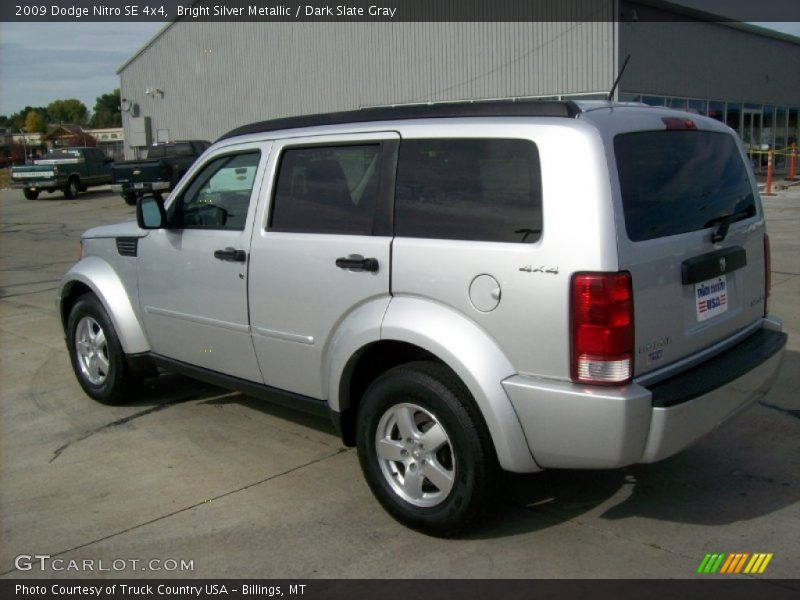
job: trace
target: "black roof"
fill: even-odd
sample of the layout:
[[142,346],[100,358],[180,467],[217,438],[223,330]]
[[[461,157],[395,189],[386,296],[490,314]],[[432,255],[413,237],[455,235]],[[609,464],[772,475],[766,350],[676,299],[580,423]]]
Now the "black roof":
[[339,124],[428,118],[461,117],[529,116],[573,118],[582,111],[573,101],[502,100],[416,105],[404,105],[389,107],[364,108],[359,110],[282,118],[258,122],[236,128],[221,136],[219,141],[241,135],[297,128]]

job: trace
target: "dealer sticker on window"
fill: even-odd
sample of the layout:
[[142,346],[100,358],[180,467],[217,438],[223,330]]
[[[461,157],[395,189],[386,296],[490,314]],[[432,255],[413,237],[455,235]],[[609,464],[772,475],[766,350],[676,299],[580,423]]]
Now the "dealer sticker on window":
[[720,276],[695,284],[695,296],[696,312],[698,321],[703,321],[727,311],[728,305],[726,276]]

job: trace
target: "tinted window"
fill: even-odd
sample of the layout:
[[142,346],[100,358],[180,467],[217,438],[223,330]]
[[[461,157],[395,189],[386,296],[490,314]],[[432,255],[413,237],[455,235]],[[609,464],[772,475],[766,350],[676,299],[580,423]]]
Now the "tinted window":
[[147,159],[162,158],[166,155],[164,146],[152,146],[154,147],[145,148],[142,153],[142,158]]
[[714,225],[714,220],[732,213],[742,213],[739,219],[755,214],[755,203],[750,180],[734,139],[727,134],[701,131],[654,131],[624,134],[616,136],[614,143],[628,237],[635,242],[703,229]]
[[194,156],[194,151],[191,144],[187,142],[184,143],[179,143],[175,144],[172,148],[167,147],[167,155],[188,156]]
[[380,144],[365,145],[297,148],[287,150],[282,154],[272,209],[270,228],[274,230],[313,233],[334,233],[368,235],[372,233],[378,194],[378,184],[380,176]]
[[244,230],[255,176],[259,160],[259,152],[220,157],[211,161],[196,175],[179,199],[170,205],[168,220],[173,227],[193,229],[211,229]]
[[395,232],[397,236],[411,237],[510,242],[533,242],[539,239],[542,227],[541,190],[538,151],[532,142],[523,140],[451,139],[403,140],[400,148],[395,207]]

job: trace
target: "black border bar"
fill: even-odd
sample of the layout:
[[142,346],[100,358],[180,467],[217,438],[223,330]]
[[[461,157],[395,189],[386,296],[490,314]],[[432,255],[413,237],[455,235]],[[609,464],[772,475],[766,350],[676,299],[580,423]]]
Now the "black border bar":
[[681,0],[682,4],[660,0],[329,0],[8,0],[0,3],[0,22],[172,22],[178,20],[189,22],[602,22],[622,21],[639,22],[704,20],[735,22],[800,22],[800,3],[796,0]]

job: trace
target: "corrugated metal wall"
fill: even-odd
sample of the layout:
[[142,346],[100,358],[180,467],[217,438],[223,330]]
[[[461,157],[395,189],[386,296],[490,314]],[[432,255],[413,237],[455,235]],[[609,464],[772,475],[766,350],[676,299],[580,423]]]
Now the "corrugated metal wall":
[[722,24],[702,22],[639,22],[622,22],[619,29],[621,61],[630,53],[631,59],[620,84],[621,91],[641,94],[679,96],[739,102],[791,105],[800,105],[800,45],[734,29]]
[[[598,93],[609,89],[615,76],[616,24],[612,22],[438,23],[177,23],[121,70],[122,96],[139,105],[139,115],[151,117],[154,141],[157,129],[168,129],[170,138],[215,138],[228,130],[249,122],[284,116],[350,109],[372,105],[449,100]],[[147,88],[163,90],[163,97],[144,95]],[[128,132],[129,114],[122,120]],[[606,0],[609,12],[615,2]]]

